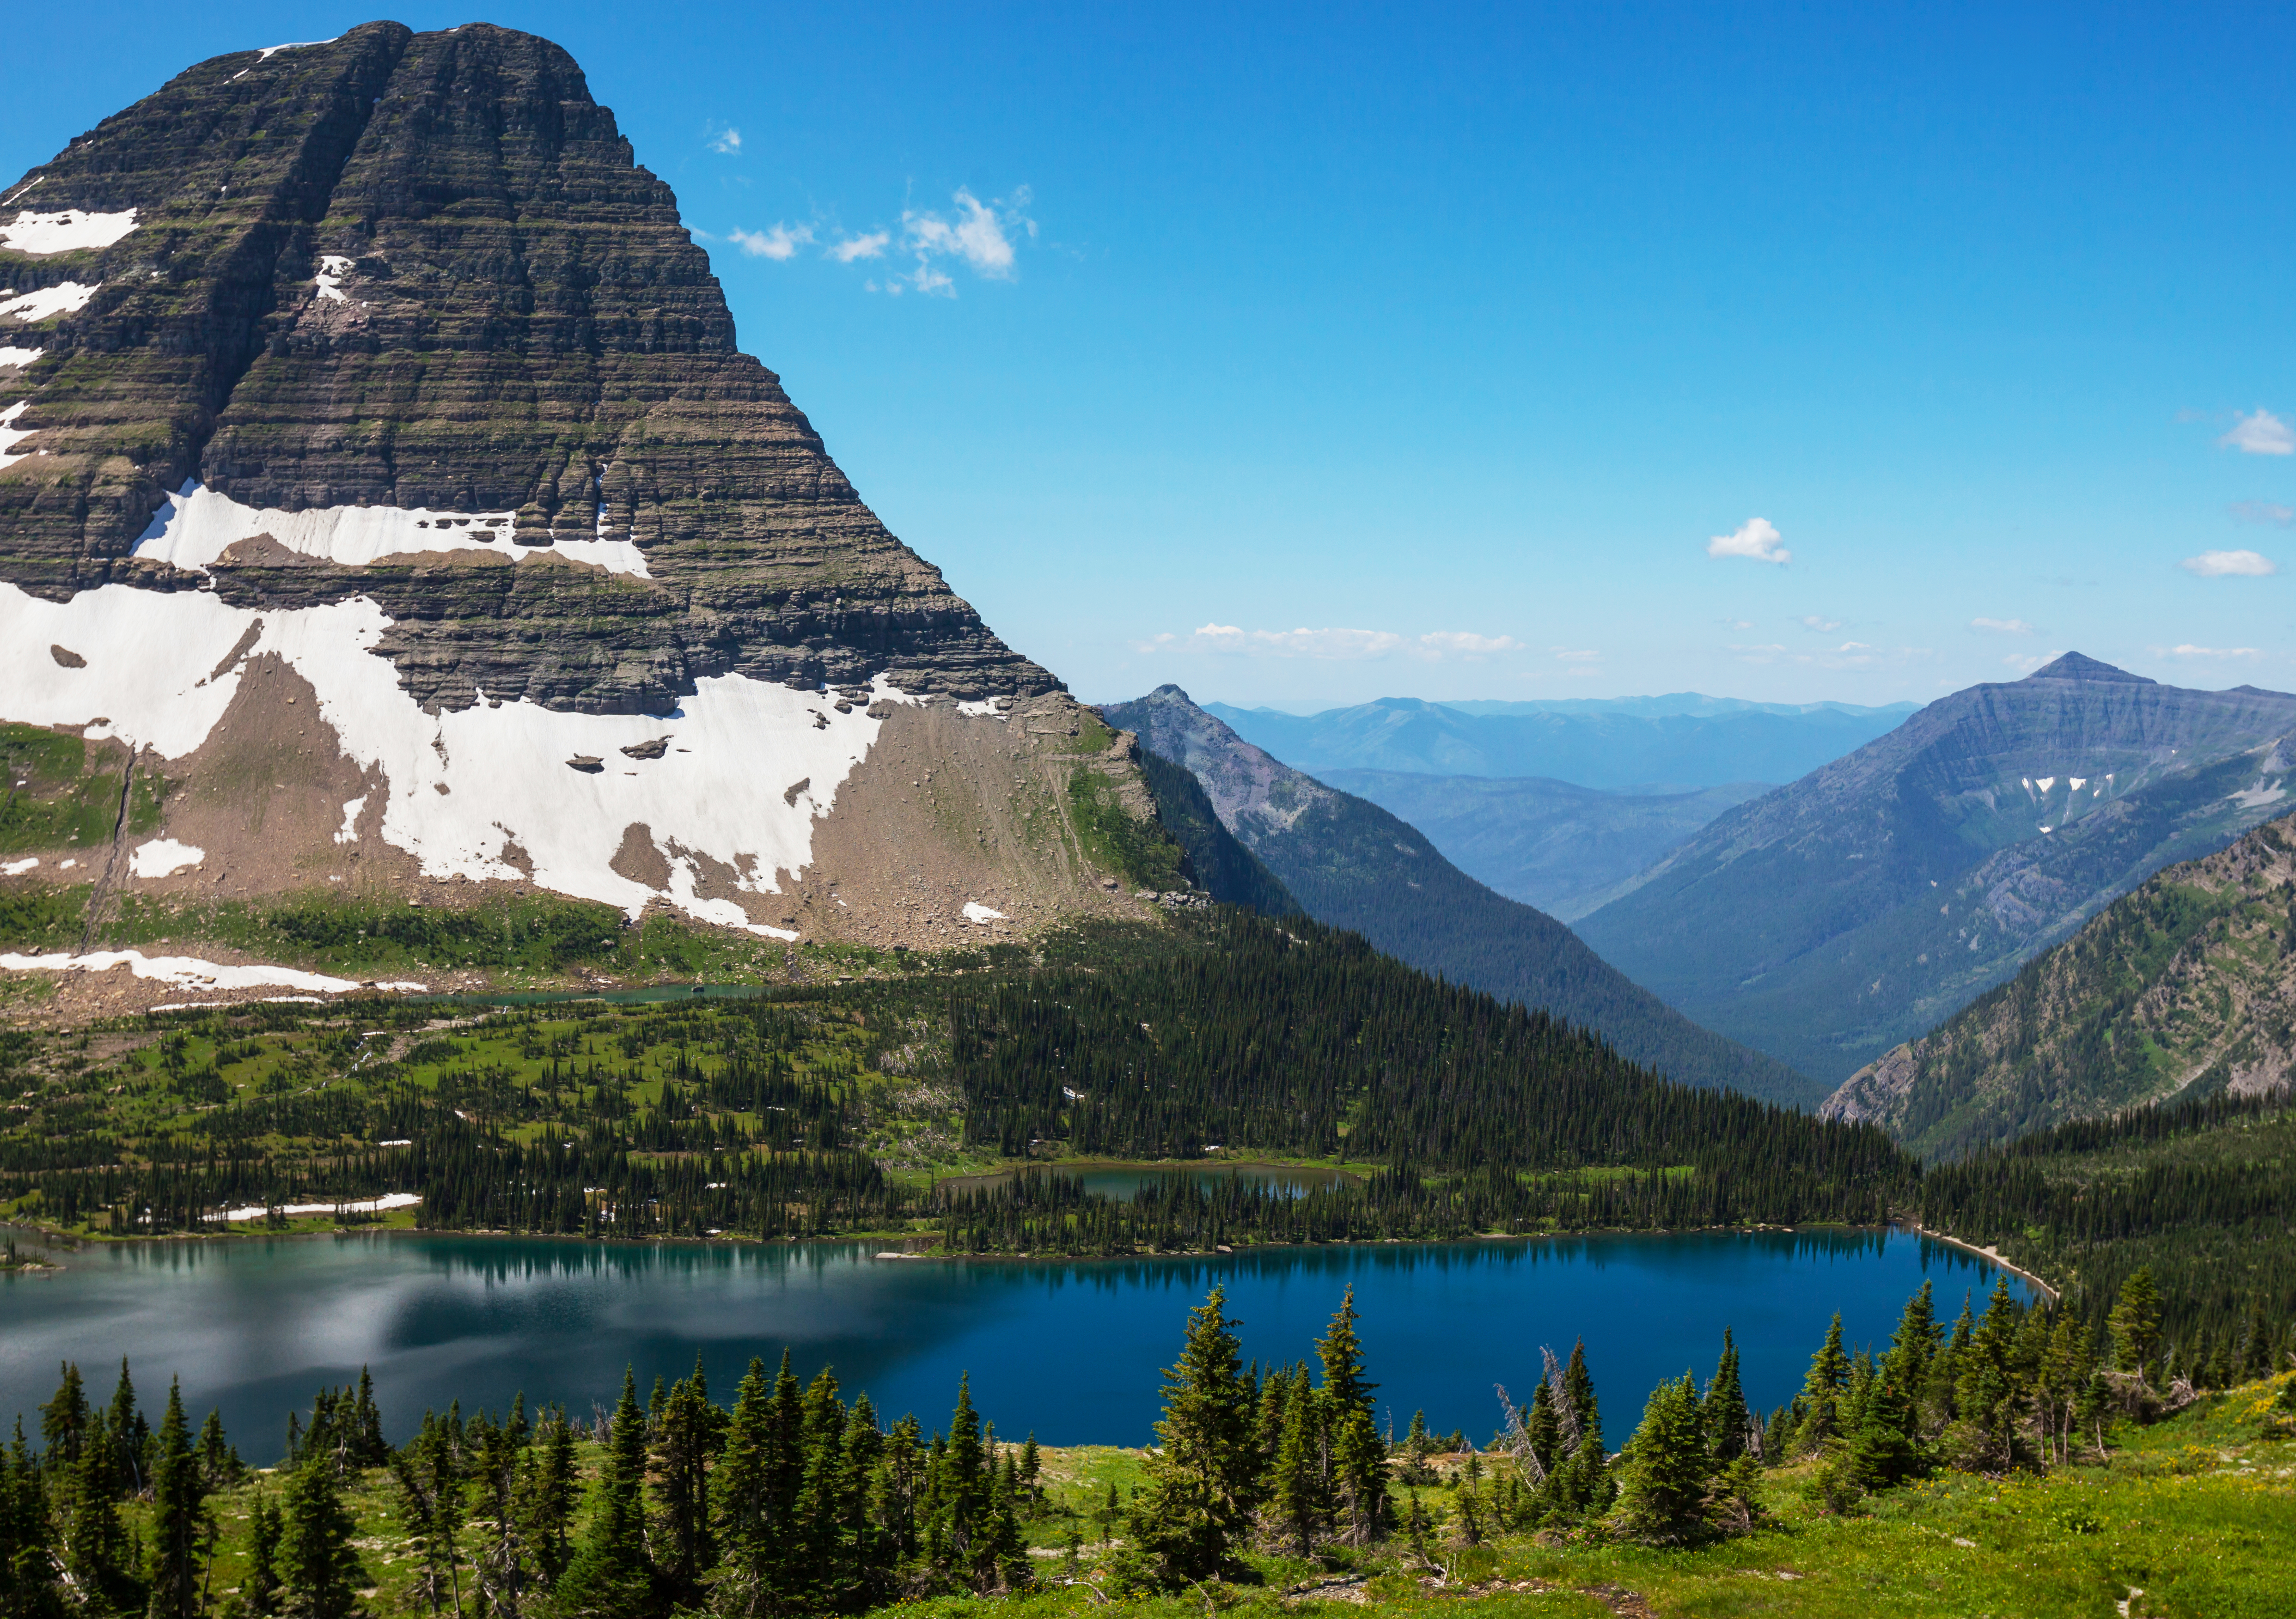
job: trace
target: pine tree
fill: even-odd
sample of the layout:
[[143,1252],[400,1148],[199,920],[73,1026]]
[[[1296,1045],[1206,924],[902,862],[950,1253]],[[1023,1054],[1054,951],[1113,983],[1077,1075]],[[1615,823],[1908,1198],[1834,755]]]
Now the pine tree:
[[208,1531],[207,1486],[199,1456],[191,1444],[177,1380],[171,1383],[168,1402],[155,1447],[150,1551],[151,1560],[149,1612],[152,1619],[195,1619],[201,1610],[201,1549]]
[[63,1565],[81,1590],[114,1599],[122,1590],[127,1575],[128,1548],[115,1501],[119,1469],[113,1459],[115,1447],[98,1420],[86,1440],[79,1458],[64,1474],[62,1491],[57,1503]]
[[1918,1439],[1922,1426],[1921,1404],[1930,1378],[1931,1363],[1938,1353],[1939,1329],[1936,1323],[1932,1282],[1926,1278],[1918,1292],[1906,1305],[1883,1363],[1883,1374],[1902,1393],[1908,1423],[1906,1438]]
[[1298,1556],[1308,1556],[1328,1522],[1330,1506],[1323,1464],[1324,1447],[1322,1397],[1310,1386],[1304,1366],[1288,1382],[1289,1393],[1283,1403],[1284,1423],[1271,1479],[1271,1497],[1275,1514]]
[[1688,1372],[1679,1380],[1662,1383],[1649,1397],[1641,1424],[1621,1455],[1615,1521],[1624,1535],[1651,1544],[1683,1544],[1695,1536],[1702,1524],[1707,1490],[1713,1468],[1693,1380]]
[[319,1453],[291,1472],[287,1482],[278,1556],[286,1611],[296,1619],[347,1619],[357,1610],[357,1592],[368,1577],[350,1543],[357,1526],[340,1499],[333,1457]]
[[103,1425],[111,1442],[116,1476],[113,1487],[118,1499],[139,1495],[145,1486],[151,1431],[138,1407],[127,1356],[122,1357],[119,1381]]
[[2004,1276],[1998,1278],[1985,1312],[1959,1361],[1955,1395],[1962,1423],[1989,1465],[2005,1469],[2013,1464],[2016,1422],[2022,1392],[2013,1361],[2021,1325],[2018,1308]]
[[706,1473],[715,1456],[719,1432],[715,1408],[709,1403],[704,1370],[698,1353],[693,1372],[672,1388],[659,1425],[660,1499],[668,1549],[664,1571],[681,1599],[690,1601],[699,1592],[701,1575],[717,1561],[709,1518]]
[[1169,1586],[1212,1576],[1227,1562],[1231,1542],[1247,1525],[1256,1496],[1259,1470],[1252,1443],[1252,1415],[1233,1322],[1225,1316],[1225,1289],[1214,1287],[1203,1305],[1191,1312],[1180,1359],[1165,1372],[1163,1416],[1156,1427],[1161,1451],[1148,1460],[1148,1484],[1134,1509],[1132,1526],[1137,1546],[1152,1565],[1156,1582]]
[[1730,1329],[1725,1328],[1723,1350],[1713,1378],[1707,1387],[1700,1411],[1710,1453],[1718,1463],[1726,1465],[1746,1451],[1752,1419],[1744,1399],[1740,1372],[1740,1360]]
[[1844,1481],[1857,1492],[1869,1492],[1895,1486],[1913,1476],[1920,1461],[1908,1429],[1914,1426],[1906,1396],[1886,1369],[1871,1378],[1855,1424],[1847,1437],[1843,1456]]
[[580,1492],[572,1427],[562,1407],[546,1419],[523,1467],[518,1505],[521,1532],[532,1553],[539,1582],[545,1587],[554,1587],[570,1562],[570,1533]]
[[2124,1281],[2107,1323],[2113,1339],[2118,1370],[2136,1375],[2142,1385],[2147,1378],[2148,1370],[2160,1353],[2161,1336],[2161,1309],[2158,1291],[2149,1267],[2140,1267]]
[[630,1619],[653,1611],[652,1576],[646,1556],[643,1488],[645,1466],[645,1422],[636,1399],[634,1370],[627,1369],[624,1387],[613,1416],[590,1521],[581,1544],[555,1590],[556,1606],[570,1619]]
[[[422,1589],[432,1615],[439,1613],[443,1598],[451,1605],[449,1612],[461,1613],[458,1538],[466,1515],[461,1483],[455,1463],[450,1429],[434,1412],[427,1411],[415,1441],[391,1458],[390,1468],[398,1487],[403,1521],[422,1566]],[[326,1465],[325,1456],[314,1456],[310,1466]]]
[[1842,1318],[1836,1311],[1820,1350],[1814,1355],[1801,1392],[1805,1412],[1795,1437],[1795,1448],[1802,1454],[1817,1453],[1841,1435],[1840,1400],[1849,1373],[1849,1361],[1843,1347]]
[[62,1363],[60,1386],[55,1395],[41,1410],[43,1443],[45,1449],[45,1467],[52,1472],[78,1464],[87,1439],[93,1415],[77,1364]]
[[0,1459],[0,1611],[13,1619],[50,1619],[62,1611],[62,1604],[53,1576],[53,1566],[48,1550],[52,1533],[39,1468],[27,1443],[20,1417],[16,1421],[12,1443]]
[[1362,1545],[1375,1539],[1385,1530],[1388,1507],[1385,1448],[1379,1440],[1371,1394],[1378,1386],[1364,1378],[1364,1353],[1355,1325],[1357,1317],[1349,1287],[1326,1333],[1316,1345],[1323,1375],[1319,1394],[1331,1465],[1330,1477],[1336,1511],[1344,1515],[1349,1540]]
[[242,1582],[242,1596],[252,1611],[261,1615],[275,1613],[282,1583],[280,1571],[283,1525],[279,1508],[267,1491],[258,1492],[250,1511],[249,1571]]

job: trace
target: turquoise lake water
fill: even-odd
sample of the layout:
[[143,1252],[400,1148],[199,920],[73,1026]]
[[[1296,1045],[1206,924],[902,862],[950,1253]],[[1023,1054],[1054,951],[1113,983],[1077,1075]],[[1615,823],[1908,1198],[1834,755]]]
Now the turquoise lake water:
[[931,1427],[944,1425],[960,1372],[970,1371],[976,1402],[1008,1436],[1033,1430],[1046,1443],[1145,1443],[1158,1410],[1159,1370],[1175,1358],[1186,1311],[1221,1280],[1250,1357],[1287,1361],[1305,1356],[1348,1286],[1354,1286],[1373,1375],[1399,1432],[1421,1406],[1437,1428],[1487,1438],[1500,1420],[1495,1382],[1528,1397],[1545,1343],[1562,1353],[1585,1337],[1611,1445],[1623,1443],[1655,1382],[1689,1369],[1709,1377],[1727,1323],[1742,1346],[1749,1396],[1766,1406],[1788,1399],[1837,1308],[1853,1342],[1885,1342],[1905,1299],[1930,1277],[1948,1320],[1967,1291],[1990,1288],[1994,1268],[1964,1252],[1900,1231],[1644,1236],[1273,1249],[1210,1259],[1062,1262],[878,1260],[871,1244],[651,1246],[401,1234],[127,1246],[71,1252],[63,1275],[0,1277],[0,1422],[23,1411],[32,1432],[64,1358],[78,1361],[97,1400],[108,1398],[123,1353],[154,1410],[176,1374],[195,1417],[215,1405],[245,1456],[275,1460],[290,1409],[371,1366],[391,1437],[405,1437],[426,1404],[502,1408],[517,1391],[583,1412],[616,1396],[625,1364],[636,1365],[642,1390],[703,1360],[714,1396],[727,1402],[749,1358],[792,1349],[802,1376],[832,1364],[848,1394],[865,1389],[886,1419],[913,1410]]

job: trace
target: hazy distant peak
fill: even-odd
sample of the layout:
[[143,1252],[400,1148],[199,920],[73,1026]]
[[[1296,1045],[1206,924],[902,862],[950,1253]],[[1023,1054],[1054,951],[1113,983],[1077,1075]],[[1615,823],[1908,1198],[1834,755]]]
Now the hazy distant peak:
[[2070,651],[2025,677],[2029,681],[2055,680],[2151,684],[2159,683],[2150,678],[2133,674],[2074,651]]

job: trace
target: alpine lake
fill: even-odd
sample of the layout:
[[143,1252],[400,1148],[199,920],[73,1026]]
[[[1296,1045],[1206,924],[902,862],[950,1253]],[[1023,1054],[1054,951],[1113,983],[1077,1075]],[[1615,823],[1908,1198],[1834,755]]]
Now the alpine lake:
[[[1060,1444],[1150,1443],[1163,1369],[1176,1358],[1186,1312],[1221,1284],[1249,1357],[1283,1364],[1304,1358],[1350,1287],[1382,1410],[1399,1433],[1423,1407],[1432,1427],[1483,1442],[1501,1423],[1497,1385],[1527,1400],[1548,1345],[1562,1356],[1583,1337],[1612,1444],[1623,1441],[1660,1378],[1711,1374],[1726,1325],[1735,1333],[1748,1398],[1765,1409],[1790,1398],[1837,1309],[1852,1345],[1885,1344],[1906,1300],[1931,1280],[1945,1320],[1992,1287],[1997,1267],[1964,1249],[1899,1230],[1806,1229],[1252,1248],[1229,1255],[1071,1260],[888,1258],[870,1241],[637,1243],[387,1232],[95,1244],[50,1251],[61,1271],[0,1273],[0,1422],[22,1412],[31,1430],[66,1359],[77,1361],[100,1402],[127,1357],[143,1402],[156,1408],[175,1376],[194,1416],[217,1407],[242,1454],[267,1464],[283,1449],[288,1412],[370,1368],[390,1437],[406,1438],[427,1407],[504,1410],[516,1394],[585,1416],[612,1402],[630,1366],[641,1390],[703,1365],[714,1398],[726,1402],[753,1355],[775,1363],[786,1347],[801,1378],[830,1366],[848,1395],[865,1390],[885,1419],[914,1410],[930,1429],[945,1424],[961,1375],[1001,1434]],[[1091,1190],[1123,1197],[1152,1171],[1108,1165],[1087,1172]]]

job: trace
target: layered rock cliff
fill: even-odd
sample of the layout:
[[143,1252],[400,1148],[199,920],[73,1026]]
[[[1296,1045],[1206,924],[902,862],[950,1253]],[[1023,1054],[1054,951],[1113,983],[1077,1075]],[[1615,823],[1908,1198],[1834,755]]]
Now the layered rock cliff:
[[[1013,931],[1080,912],[1136,911],[1133,877],[1176,864],[1131,748],[1016,651],[870,512],[770,371],[743,352],[708,260],[566,52],[545,39],[480,23],[431,34],[377,21],[325,43],[236,53],[193,67],[0,192],[0,721],[14,783],[0,818],[0,879],[15,888],[93,883],[83,947],[122,888],[187,903],[311,890],[451,902],[493,886],[547,890],[644,913],[652,906],[770,937],[931,944]],[[102,844],[77,809],[110,795]]]
[[[225,55],[189,70],[0,192],[0,218],[29,222],[0,248],[0,282],[14,294],[72,289],[0,322],[0,341],[36,356],[0,373],[0,403],[20,438],[0,478],[0,578],[52,601],[106,583],[214,590],[239,604],[297,607],[369,596],[393,621],[379,649],[426,708],[505,699],[593,713],[662,712],[710,675],[860,689],[882,674],[903,689],[974,699],[1055,690],[1060,683],[995,638],[936,570],[894,538],[862,502],[771,371],[738,350],[728,307],[667,185],[642,167],[567,53],[547,40],[480,23],[439,34],[373,22],[328,43]],[[504,559],[553,552],[591,567],[545,570],[429,564],[446,535]],[[227,542],[267,531],[284,544],[226,554]]]

